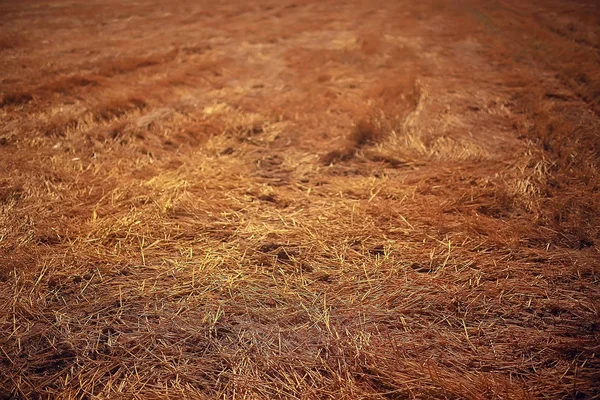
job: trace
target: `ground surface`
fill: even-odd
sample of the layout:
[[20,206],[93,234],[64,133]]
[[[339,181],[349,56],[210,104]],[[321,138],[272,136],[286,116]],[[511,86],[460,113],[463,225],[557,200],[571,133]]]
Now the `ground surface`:
[[595,1],[265,1],[72,1],[0,2],[0,398],[470,398],[600,398],[599,236],[600,14]]

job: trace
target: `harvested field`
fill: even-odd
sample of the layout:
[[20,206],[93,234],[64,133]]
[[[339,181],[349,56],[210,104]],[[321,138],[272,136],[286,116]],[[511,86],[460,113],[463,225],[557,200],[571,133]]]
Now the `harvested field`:
[[594,0],[497,1],[309,0],[206,1],[160,0],[25,0],[0,2],[0,380],[0,398],[13,399],[231,399],[600,399],[600,10]]

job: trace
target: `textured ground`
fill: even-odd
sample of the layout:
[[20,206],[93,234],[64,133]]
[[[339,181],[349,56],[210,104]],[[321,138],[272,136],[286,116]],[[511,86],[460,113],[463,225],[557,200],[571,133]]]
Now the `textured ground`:
[[600,13],[594,1],[337,1],[243,1],[121,0],[0,2],[0,398],[304,398],[308,399],[375,398],[600,398],[600,156]]

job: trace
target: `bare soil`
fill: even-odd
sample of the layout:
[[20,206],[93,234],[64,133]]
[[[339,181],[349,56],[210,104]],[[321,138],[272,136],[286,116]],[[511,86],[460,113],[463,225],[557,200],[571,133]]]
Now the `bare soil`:
[[600,398],[600,9],[594,0],[499,1],[309,0],[206,1],[160,0],[26,0],[0,2],[0,398],[21,399],[210,398],[363,399],[449,398],[456,399]]

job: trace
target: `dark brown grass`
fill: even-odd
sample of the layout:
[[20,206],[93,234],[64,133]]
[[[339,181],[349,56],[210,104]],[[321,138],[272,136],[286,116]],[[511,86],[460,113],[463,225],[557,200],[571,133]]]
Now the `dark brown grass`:
[[50,119],[42,128],[42,132],[45,136],[54,137],[64,137],[68,130],[77,128],[80,122],[77,118],[70,117],[63,114],[58,114]]
[[98,74],[107,77],[113,77],[120,74],[125,74],[144,68],[159,65],[172,60],[177,56],[179,50],[175,49],[163,54],[155,54],[148,56],[137,56],[107,61],[98,67]]
[[88,111],[91,115],[93,120],[96,122],[104,122],[119,118],[132,111],[144,109],[147,105],[146,101],[139,97],[133,96],[127,96],[120,98],[116,98],[106,102],[98,104]]
[[11,50],[23,46],[27,41],[20,35],[14,32],[4,32],[0,34],[0,51]]
[[2,97],[2,101],[0,103],[0,107],[3,107],[11,105],[22,105],[31,102],[34,98],[33,94],[25,92],[17,92],[11,93],[6,94]]
[[[373,145],[382,142],[392,133],[401,132],[403,123],[408,115],[415,110],[418,104],[420,95],[416,82],[415,71],[381,79],[377,84],[367,90],[365,96],[367,101],[372,103],[356,113],[363,116],[358,118],[351,131],[337,146],[337,148],[322,156],[321,161],[325,166],[336,162],[350,160],[356,153],[364,147]],[[393,160],[392,156],[375,156],[375,161]],[[393,161],[389,164],[398,164]]]
[[3,96],[0,107],[11,105],[22,105],[30,103],[35,99],[46,98],[50,97],[55,94],[66,95],[70,95],[78,93],[82,88],[91,87],[96,87],[100,85],[98,77],[91,75],[87,76],[83,75],[76,75],[63,78],[61,78],[41,85],[32,89],[28,92],[25,91],[21,92],[9,93]]
[[355,153],[365,146],[374,144],[381,140],[385,137],[384,133],[381,128],[377,127],[373,121],[369,120],[361,119],[357,123],[351,132],[340,146],[341,148],[332,151],[322,156],[321,160],[324,165],[329,165],[336,162],[349,160],[353,157]]
[[93,76],[76,75],[64,78],[45,84],[40,85],[37,90],[38,92],[52,94],[56,93],[59,94],[70,94],[82,87],[94,87],[99,85],[98,78]]

